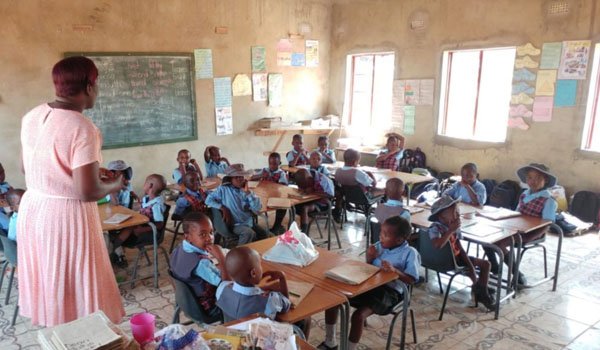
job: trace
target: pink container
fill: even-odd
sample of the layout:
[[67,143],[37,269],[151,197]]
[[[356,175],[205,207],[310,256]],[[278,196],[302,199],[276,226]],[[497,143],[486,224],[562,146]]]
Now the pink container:
[[153,340],[154,336],[155,322],[155,317],[153,314],[144,312],[134,315],[130,320],[131,331],[134,338],[141,345]]

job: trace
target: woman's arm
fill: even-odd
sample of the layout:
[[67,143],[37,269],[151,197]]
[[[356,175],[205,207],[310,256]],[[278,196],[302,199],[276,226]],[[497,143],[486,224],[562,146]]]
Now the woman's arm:
[[76,190],[79,195],[81,200],[89,202],[96,201],[104,197],[109,193],[118,191],[122,184],[122,174],[114,178],[108,179],[105,181],[100,180],[99,162],[94,162],[74,169],[73,170],[73,178]]

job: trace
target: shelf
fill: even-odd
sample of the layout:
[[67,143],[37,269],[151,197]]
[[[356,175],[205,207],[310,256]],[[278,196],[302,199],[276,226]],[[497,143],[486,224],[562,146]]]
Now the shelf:
[[263,152],[263,155],[267,156],[271,153],[276,151],[280,145],[285,135],[289,132],[308,135],[331,135],[335,130],[339,130],[341,128],[322,128],[300,127],[292,127],[290,128],[263,128],[255,130],[255,136],[279,136],[272,150]]

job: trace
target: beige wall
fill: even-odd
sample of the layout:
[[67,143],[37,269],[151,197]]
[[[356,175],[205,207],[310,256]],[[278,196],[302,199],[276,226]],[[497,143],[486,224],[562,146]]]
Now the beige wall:
[[[104,1],[94,0],[79,1],[60,0],[48,1],[25,0],[0,2],[0,138],[0,159],[7,171],[7,181],[16,186],[25,186],[19,169],[20,131],[20,117],[38,104],[53,100],[53,88],[50,75],[52,66],[67,51],[152,51],[191,52],[196,48],[211,48],[213,52],[214,76],[218,77],[250,72],[250,46],[261,45],[267,47],[267,68],[269,72],[280,72],[284,74],[284,107],[278,108],[267,107],[266,102],[252,102],[250,97],[235,97],[233,102],[234,122],[234,135],[216,137],[212,80],[196,80],[196,92],[199,141],[107,150],[103,151],[104,160],[124,159],[134,167],[136,175],[134,186],[139,188],[146,174],[157,172],[170,178],[178,149],[189,148],[197,159],[207,145],[217,144],[232,162],[243,162],[252,168],[267,165],[262,152],[272,149],[277,137],[256,137],[248,128],[254,121],[266,116],[282,116],[287,120],[309,119],[323,115],[327,107],[328,92],[331,3],[326,0],[143,0]],[[289,32],[297,32],[300,22],[308,22],[312,27],[312,33],[306,38],[319,40],[320,64],[319,68],[277,67],[275,45],[279,39],[287,37]],[[222,35],[213,33],[215,26],[227,26],[230,34]],[[286,152],[290,147],[291,136],[282,143],[280,151]],[[315,137],[308,137],[309,143],[315,143]]]
[[[543,13],[545,1],[492,0],[388,0],[354,1],[335,1],[333,8],[329,112],[341,115],[343,105],[346,55],[351,53],[392,50],[396,52],[396,79],[409,78],[436,78],[436,104],[439,99],[439,84],[442,50],[447,49],[517,45],[531,42],[539,48],[543,42],[582,39],[598,41],[599,25],[597,18],[600,13],[592,0],[569,0],[571,13],[563,19],[545,19]],[[428,165],[438,169],[457,172],[463,163],[470,161],[478,163],[482,177],[500,179],[515,178],[515,171],[520,165],[533,161],[546,163],[569,192],[582,189],[600,190],[597,159],[581,156],[577,150],[580,144],[587,96],[587,81],[578,84],[577,107],[556,109],[551,123],[533,123],[528,131],[509,129],[507,143],[497,148],[466,142],[443,143],[435,137],[437,126],[437,105],[417,107],[415,135],[407,137],[407,147],[421,147],[428,156]],[[423,11],[429,15],[429,26],[422,34],[409,30],[409,18],[414,11]]]

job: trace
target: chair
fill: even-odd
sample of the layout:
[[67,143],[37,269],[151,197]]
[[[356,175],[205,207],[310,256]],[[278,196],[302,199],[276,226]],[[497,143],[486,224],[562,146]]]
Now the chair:
[[128,245],[127,243],[123,244],[123,247],[132,249],[137,247],[138,251],[134,264],[132,280],[122,283],[131,283],[131,288],[134,288],[136,280],[143,278],[137,278],[140,257],[144,254],[149,266],[151,263],[147,251],[147,247],[152,247],[153,251],[153,266],[154,288],[158,288],[158,250],[160,249],[162,252],[166,261],[167,265],[169,265],[169,257],[165,249],[161,245],[164,240],[166,225],[166,218],[169,216],[170,206],[165,204],[165,209],[162,216],[165,218],[165,222],[160,230],[156,228],[155,224],[151,222],[147,223],[152,229],[153,238],[152,243],[145,242],[143,243]]
[[228,226],[224,221],[222,214],[220,210],[216,208],[210,208],[210,211],[215,232],[215,243],[219,244],[226,248],[231,248],[236,246],[238,241],[238,237]]
[[450,278],[445,293],[442,308],[439,316],[439,320],[442,320],[445,308],[451,287],[452,282],[457,275],[466,275],[466,267],[461,267],[456,264],[455,258],[449,243],[440,249],[434,247],[428,232],[427,230],[423,230],[420,235],[419,240],[419,252],[421,256],[421,264],[426,270],[426,275],[429,269],[431,269],[437,273],[440,294],[444,293],[440,276],[440,273],[450,276]]
[[345,205],[349,204],[353,204],[356,211],[365,215],[365,234],[367,238],[366,242],[369,242],[369,223],[373,205],[381,200],[382,196],[371,197],[365,193],[362,187],[358,185],[352,186],[342,185],[341,189],[343,197],[343,203],[341,203],[342,213],[342,222],[341,226],[343,229],[343,221],[347,221],[346,214]]
[[166,229],[174,234],[170,245],[169,251],[169,255],[173,251],[176,240],[179,235],[183,235],[183,232],[179,232],[180,229],[182,225],[182,220],[183,218],[179,215],[173,213],[171,217],[171,219],[175,228],[174,230],[170,229]]
[[[518,260],[518,268],[526,251],[537,248],[541,248],[543,252],[544,266],[544,278],[529,284],[528,283],[528,287],[533,287],[553,279],[553,284],[552,291],[556,291],[559,270],[561,250],[562,248],[562,242],[564,235],[563,231],[558,224],[553,223],[548,227],[553,229],[557,233],[559,241],[558,240],[556,259],[554,273],[552,276],[548,277],[547,260],[547,250],[544,244],[543,244],[546,240],[546,235],[544,234],[541,238],[524,244],[522,248],[522,251]],[[517,288],[518,290],[518,284],[516,284]]]
[[[0,288],[1,290],[6,270],[9,265],[11,266],[11,272],[9,278],[9,282],[6,293],[5,300],[5,305],[8,305],[13,284],[15,271],[17,267],[17,244],[4,235],[0,235],[0,242],[2,243],[6,260],[2,269],[2,274],[0,277]],[[18,294],[15,303],[15,308],[11,322],[11,326],[14,326],[16,322],[16,317],[17,317],[19,308],[18,303]]]
[[[175,308],[172,323],[180,323],[180,315],[181,311],[195,323],[200,325],[205,324],[209,324],[222,321],[222,317],[216,317],[222,315],[211,316],[206,314],[206,312],[200,307],[192,290],[186,283],[176,278],[170,270],[168,272],[175,291]],[[190,324],[190,322],[184,324]]]
[[401,339],[400,344],[400,349],[405,349],[406,325],[406,321],[407,313],[410,312],[411,321],[413,337],[413,341],[416,345],[417,341],[416,326],[414,311],[410,306],[410,301],[412,297],[412,285],[407,286],[406,284],[402,283],[403,292],[404,298],[393,308],[391,313],[393,316],[390,326],[388,334],[386,346],[386,350],[390,349],[392,338],[393,329],[398,316],[402,315]]
[[332,204],[330,200],[328,200],[327,208],[325,211],[321,211],[317,210],[310,213],[309,212],[310,220],[308,224],[307,235],[309,231],[310,233],[310,228],[313,222],[315,223],[321,238],[324,238],[319,224],[319,220],[325,220],[325,226],[327,229],[328,236],[327,241],[327,249],[330,250],[331,244],[331,229],[333,228],[336,238],[338,246],[338,249],[341,249],[342,247],[337,228],[333,220],[332,209]]

